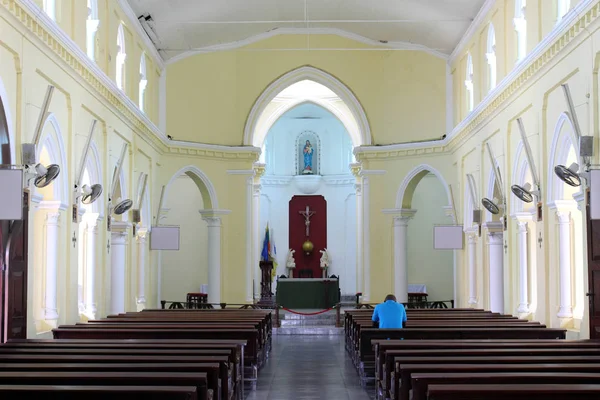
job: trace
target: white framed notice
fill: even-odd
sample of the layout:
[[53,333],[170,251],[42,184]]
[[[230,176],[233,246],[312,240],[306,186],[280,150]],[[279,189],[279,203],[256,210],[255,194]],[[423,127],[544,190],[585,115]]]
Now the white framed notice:
[[22,204],[23,200],[23,171],[16,169],[0,169],[0,191],[3,195],[0,195],[0,220],[23,220],[23,208]]
[[439,225],[434,227],[434,249],[439,250],[458,250],[463,249],[464,245],[464,234],[462,225]]
[[156,226],[152,228],[150,234],[150,250],[180,250],[180,226]]

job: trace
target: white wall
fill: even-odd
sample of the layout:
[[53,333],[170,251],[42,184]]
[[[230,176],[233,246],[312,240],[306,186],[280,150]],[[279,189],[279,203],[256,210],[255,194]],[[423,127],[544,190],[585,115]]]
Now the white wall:
[[[349,135],[341,122],[326,110],[318,106],[309,103],[305,103],[291,110],[280,118],[269,131],[266,141],[265,148],[266,175],[282,175],[287,176],[296,175],[296,164],[298,156],[296,141],[299,135],[305,131],[312,131],[319,137],[320,147],[313,143],[315,153],[313,160],[318,157],[320,162],[320,175],[331,175],[350,174],[349,165],[352,161],[352,145]],[[304,116],[318,117],[320,119],[296,119]]]
[[208,229],[199,212],[204,208],[203,202],[200,192],[195,184],[186,174],[176,180],[169,189],[168,203],[164,206],[169,210],[166,218],[161,221],[161,225],[180,225],[180,251],[162,251],[161,300],[174,301],[185,301],[185,295],[189,292],[199,292],[201,284],[208,284],[208,278],[207,235]]
[[447,205],[447,195],[440,181],[432,174],[427,174],[419,183],[414,192],[412,203],[413,207],[417,212],[408,224],[408,284],[426,284],[429,301],[437,301],[450,300],[454,298],[453,289],[454,285],[453,258],[453,250],[433,250],[433,225],[452,224],[451,218],[446,216],[443,207]]
[[[350,174],[349,165],[352,161],[351,141],[343,125],[327,111],[311,104],[304,104],[288,112],[274,124],[266,139],[266,173],[261,180],[260,219],[260,240],[261,248],[267,223],[269,223],[271,237],[278,251],[277,256],[278,266],[277,275],[286,274],[285,264],[289,247],[289,202],[294,195],[323,195],[327,202],[327,236],[328,250],[332,261],[328,274],[340,276],[341,294],[356,294],[356,200],[354,184],[355,178]],[[307,177],[293,177],[296,173],[296,140],[299,134],[307,130],[314,132],[319,138],[320,146],[315,149],[320,153],[321,176]],[[320,119],[296,119],[292,117],[305,115],[320,116]]]

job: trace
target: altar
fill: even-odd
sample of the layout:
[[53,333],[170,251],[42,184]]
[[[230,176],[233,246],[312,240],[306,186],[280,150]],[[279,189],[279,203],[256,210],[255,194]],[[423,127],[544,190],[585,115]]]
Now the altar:
[[330,308],[340,302],[339,280],[335,278],[278,278],[276,293],[276,303],[280,306],[291,309],[316,309],[320,310]]

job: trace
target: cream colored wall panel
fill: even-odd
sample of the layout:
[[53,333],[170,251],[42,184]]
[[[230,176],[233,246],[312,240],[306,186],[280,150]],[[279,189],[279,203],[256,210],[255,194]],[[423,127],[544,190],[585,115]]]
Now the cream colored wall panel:
[[[445,66],[443,60],[423,53],[408,51],[347,51],[325,52],[285,51],[285,58],[280,51],[262,51],[254,49],[244,49],[234,52],[220,52],[193,56],[168,66],[167,92],[168,100],[167,118],[169,134],[178,139],[231,145],[240,145],[245,122],[252,106],[264,89],[279,76],[304,65],[309,65],[332,74],[350,88],[359,99],[368,116],[375,142],[382,144],[429,138],[439,137],[444,133],[445,93]],[[262,47],[284,48],[298,40],[297,35],[277,36],[259,43]],[[310,39],[315,46],[339,43],[346,48],[355,44],[349,40],[333,39],[326,35],[316,35]],[[425,118],[433,113],[440,118]],[[201,130],[197,129],[201,120]]]

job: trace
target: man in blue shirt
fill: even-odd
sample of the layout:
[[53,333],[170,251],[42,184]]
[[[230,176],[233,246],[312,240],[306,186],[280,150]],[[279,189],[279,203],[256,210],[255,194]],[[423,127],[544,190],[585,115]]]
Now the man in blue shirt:
[[391,294],[386,296],[384,303],[379,304],[375,307],[371,321],[379,323],[379,328],[403,328],[403,323],[407,321],[407,317],[405,309],[403,305],[396,302],[395,296]]

